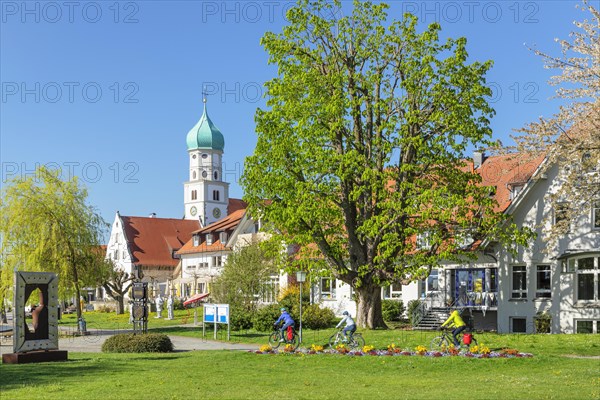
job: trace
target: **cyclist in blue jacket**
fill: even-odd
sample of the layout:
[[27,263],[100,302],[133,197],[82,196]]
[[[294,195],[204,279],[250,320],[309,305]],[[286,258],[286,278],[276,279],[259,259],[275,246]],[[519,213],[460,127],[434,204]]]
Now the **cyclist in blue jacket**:
[[290,326],[294,327],[295,326],[295,322],[288,312],[286,308],[282,307],[281,310],[281,314],[279,318],[277,320],[274,325],[275,329],[282,322],[284,323],[283,324],[280,328],[281,333],[281,337],[280,342],[285,342],[286,340],[286,329]]

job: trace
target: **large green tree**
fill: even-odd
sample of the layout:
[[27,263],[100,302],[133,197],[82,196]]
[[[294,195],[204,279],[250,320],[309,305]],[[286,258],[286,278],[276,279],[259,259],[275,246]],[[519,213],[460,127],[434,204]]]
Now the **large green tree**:
[[[488,189],[479,185],[480,179],[463,162],[468,147],[486,145],[490,135],[489,120],[494,112],[486,100],[491,93],[484,78],[492,62],[467,62],[466,38],[439,40],[440,27],[436,22],[418,33],[416,17],[407,14],[402,21],[388,21],[385,4],[355,1],[350,14],[335,18],[340,2],[303,0],[287,13],[288,24],[281,33],[267,32],[261,40],[271,63],[277,66],[278,75],[266,83],[267,109],[258,110],[256,116],[258,139],[254,154],[246,160],[243,184],[251,212],[269,221],[288,243],[299,244],[303,249],[318,248],[317,254],[305,254],[301,257],[320,258],[322,262],[305,264],[320,270],[325,266],[330,274],[354,287],[358,302],[357,321],[361,327],[385,327],[381,311],[380,288],[387,283],[422,278],[443,260],[461,259],[470,253],[462,242],[450,240],[457,235],[506,243],[522,242],[527,237],[493,210],[494,204]],[[427,236],[427,245],[416,247],[415,236]]]
[[[87,204],[87,190],[79,184],[76,177],[65,181],[60,178],[60,172],[40,166],[34,175],[23,178],[17,178],[10,182],[3,188],[0,206],[0,231],[2,235],[2,251],[3,262],[1,271],[0,290],[3,297],[9,295],[13,288],[13,270],[56,272],[59,276],[59,290],[62,295],[74,295],[79,299],[81,287],[89,286],[97,286],[109,275],[110,264],[106,262],[100,244],[108,226],[94,208]],[[80,302],[76,300],[78,317],[81,316]]]

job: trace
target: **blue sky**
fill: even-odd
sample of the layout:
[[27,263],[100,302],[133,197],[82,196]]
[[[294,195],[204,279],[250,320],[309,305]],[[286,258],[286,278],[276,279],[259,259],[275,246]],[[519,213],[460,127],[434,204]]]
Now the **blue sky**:
[[[37,164],[61,166],[64,178],[71,174],[79,176],[89,189],[89,200],[109,223],[118,209],[122,215],[147,215],[154,211],[161,217],[183,217],[183,183],[187,178],[188,161],[185,142],[186,134],[202,115],[202,87],[207,87],[209,115],[225,136],[224,178],[231,183],[230,196],[240,198],[243,194],[238,184],[245,157],[251,154],[255,146],[254,114],[257,107],[263,107],[262,84],[274,76],[276,68],[267,65],[267,56],[258,43],[265,31],[280,31],[285,22],[284,13],[293,3],[272,1],[124,1],[69,2],[2,1],[0,33],[0,79],[2,86],[0,109],[0,155],[3,183],[12,177],[29,175]],[[574,28],[572,22],[588,16],[575,7],[578,1],[391,1],[390,15],[399,19],[404,11],[414,12],[423,23],[441,22],[444,36],[466,36],[471,60],[494,60],[494,66],[487,77],[495,92],[491,102],[497,113],[492,123],[495,137],[508,144],[510,131],[542,115],[549,115],[557,109],[558,103],[549,99],[555,90],[546,83],[553,72],[544,69],[542,61],[526,49],[525,43],[558,55],[560,49],[554,38],[566,38]]]

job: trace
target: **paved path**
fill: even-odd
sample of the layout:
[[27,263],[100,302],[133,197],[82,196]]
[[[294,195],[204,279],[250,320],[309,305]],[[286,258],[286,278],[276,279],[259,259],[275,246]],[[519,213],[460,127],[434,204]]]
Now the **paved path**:
[[[259,344],[246,344],[214,341],[200,338],[196,338],[172,335],[168,335],[173,343],[175,351],[212,350],[243,350],[241,351],[255,350],[259,348]],[[91,331],[89,336],[71,336],[59,338],[59,349],[71,352],[101,352],[101,346],[107,338],[117,333],[126,333],[132,331],[119,330],[121,331]],[[0,354],[8,353],[12,353],[12,338],[8,337],[0,337]]]

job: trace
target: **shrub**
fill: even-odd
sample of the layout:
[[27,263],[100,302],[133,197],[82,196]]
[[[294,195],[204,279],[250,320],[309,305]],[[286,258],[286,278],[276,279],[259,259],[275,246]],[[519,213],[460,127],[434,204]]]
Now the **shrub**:
[[271,304],[261,308],[257,310],[252,319],[254,329],[260,332],[268,332],[272,331],[274,322],[279,318],[280,314],[280,305],[276,304]]
[[110,337],[102,344],[102,352],[115,353],[134,353],[157,352],[173,352],[173,345],[170,339],[167,335],[155,333],[150,334],[118,334]]
[[252,313],[244,307],[240,305],[232,305],[230,309],[230,322],[232,330],[239,330],[248,329],[252,327]]
[[183,304],[183,300],[179,299],[175,299],[173,302],[173,306],[174,310],[185,310],[185,306]]
[[[279,303],[280,307],[286,307],[290,313],[294,315],[298,313],[299,305],[299,301],[300,289],[298,284],[290,285],[283,289],[280,294],[279,299]],[[303,308],[308,306],[310,303],[310,291],[308,288],[307,284],[304,284],[303,289],[302,298]]]
[[382,300],[382,311],[383,317],[385,321],[400,321],[401,317],[405,310],[402,300]]
[[413,326],[415,326],[417,322],[414,318],[413,314],[417,308],[421,305],[421,301],[419,300],[412,300],[408,302],[408,307],[407,311],[410,321]]
[[545,312],[537,312],[534,318],[535,330],[536,333],[551,333],[551,327],[552,317],[548,312],[544,311]]
[[[303,327],[310,329],[323,329],[331,327],[334,322],[335,318],[334,312],[330,309],[326,307],[321,307],[317,304],[307,305],[305,309],[303,306],[302,321]],[[300,321],[297,321],[296,326],[298,327]]]

